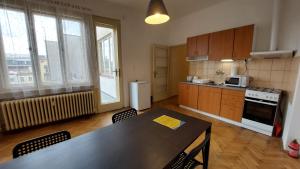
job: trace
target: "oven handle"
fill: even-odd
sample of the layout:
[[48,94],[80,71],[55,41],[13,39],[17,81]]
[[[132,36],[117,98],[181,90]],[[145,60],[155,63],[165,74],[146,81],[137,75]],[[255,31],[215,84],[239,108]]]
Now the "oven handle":
[[277,106],[277,104],[264,102],[263,101],[259,101],[250,99],[245,99],[246,101],[258,103],[272,106]]

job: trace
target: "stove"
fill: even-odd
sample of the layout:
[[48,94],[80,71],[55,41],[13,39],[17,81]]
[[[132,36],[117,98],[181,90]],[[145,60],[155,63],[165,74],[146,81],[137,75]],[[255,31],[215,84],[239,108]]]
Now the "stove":
[[250,87],[246,89],[245,97],[253,98],[258,99],[264,100],[268,101],[279,102],[279,101],[282,91],[278,89],[264,88],[254,87]]
[[273,135],[275,122],[276,119],[278,114],[282,91],[277,89],[263,88],[254,87],[250,87],[246,89],[245,96],[244,110],[242,120],[242,126],[249,129],[253,130],[257,132],[271,136]]

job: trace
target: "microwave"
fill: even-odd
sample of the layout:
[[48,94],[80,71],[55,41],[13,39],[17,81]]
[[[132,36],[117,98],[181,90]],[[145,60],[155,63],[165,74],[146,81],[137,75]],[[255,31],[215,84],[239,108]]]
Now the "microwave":
[[248,87],[249,85],[249,80],[250,80],[249,76],[241,75],[237,75],[239,76],[234,76],[228,77],[226,78],[225,83],[226,86],[241,87]]

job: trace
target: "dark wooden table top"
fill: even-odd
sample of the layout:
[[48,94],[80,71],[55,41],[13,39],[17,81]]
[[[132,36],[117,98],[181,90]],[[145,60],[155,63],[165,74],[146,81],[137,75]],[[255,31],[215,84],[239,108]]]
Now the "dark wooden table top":
[[[178,154],[186,149],[193,141],[210,127],[211,123],[168,110],[157,108],[138,116],[97,130],[35,152],[18,158],[7,163],[0,165],[0,169],[117,169],[121,168],[132,169],[157,169],[164,168]],[[171,129],[154,122],[152,120],[162,115],[167,115],[181,120],[187,122],[175,131]]]

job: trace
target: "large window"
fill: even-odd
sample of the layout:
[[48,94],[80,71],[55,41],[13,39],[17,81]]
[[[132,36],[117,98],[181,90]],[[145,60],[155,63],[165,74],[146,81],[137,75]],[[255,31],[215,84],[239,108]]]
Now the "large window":
[[0,83],[0,92],[12,91],[16,89],[37,89],[60,88],[85,85],[90,85],[90,70],[88,62],[88,56],[86,39],[88,35],[86,30],[86,26],[83,17],[58,15],[59,14],[43,10],[35,11],[34,9],[26,10],[16,9],[7,7],[3,9],[0,5],[0,68],[1,74],[0,79],[2,83]]
[[21,11],[17,10],[5,10],[0,8],[0,22],[1,28],[0,26],[2,41],[2,46],[0,49],[3,48],[2,57],[2,61],[6,62],[2,64],[4,68],[1,70],[5,73],[6,77],[7,81],[5,84],[9,84],[9,85],[14,87],[19,86],[34,86],[33,75],[33,68],[32,61],[29,48],[29,39],[26,24],[26,20],[25,13]]
[[46,85],[49,84],[62,84],[62,75],[60,57],[59,45],[58,41],[57,26],[57,21],[55,17],[51,16],[36,14],[34,14],[34,23],[35,33],[37,48],[38,60],[40,71],[40,78],[42,83]]
[[68,81],[72,82],[76,82],[78,83],[88,81],[88,77],[85,75],[89,72],[87,72],[87,63],[86,56],[87,58],[86,47],[86,42],[84,34],[85,30],[84,29],[84,25],[80,20],[70,19],[63,19],[62,21],[63,33],[64,42],[65,56],[66,62],[68,63],[67,67],[67,71],[70,73],[67,75]]

